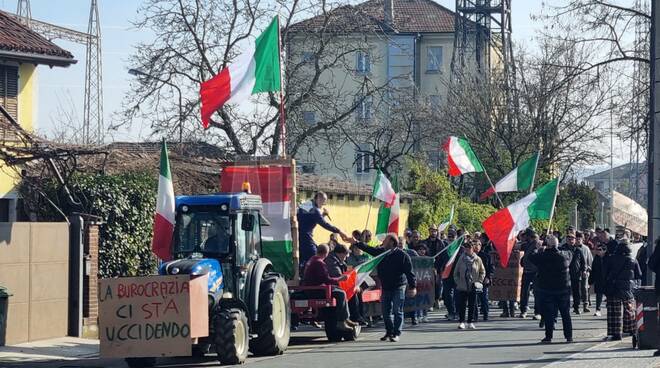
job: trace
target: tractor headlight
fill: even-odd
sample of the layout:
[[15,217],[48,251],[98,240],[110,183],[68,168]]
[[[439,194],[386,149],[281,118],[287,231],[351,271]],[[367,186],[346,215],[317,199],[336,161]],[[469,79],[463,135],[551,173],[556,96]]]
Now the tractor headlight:
[[177,275],[180,271],[181,270],[177,267],[173,267],[170,272],[173,275]]

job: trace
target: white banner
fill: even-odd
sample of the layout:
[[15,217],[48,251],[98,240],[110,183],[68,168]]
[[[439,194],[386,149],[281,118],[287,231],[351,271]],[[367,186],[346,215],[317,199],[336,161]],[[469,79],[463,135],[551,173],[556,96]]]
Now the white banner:
[[612,218],[615,223],[643,236],[647,236],[648,226],[648,215],[646,209],[630,198],[615,191],[613,193],[613,205]]

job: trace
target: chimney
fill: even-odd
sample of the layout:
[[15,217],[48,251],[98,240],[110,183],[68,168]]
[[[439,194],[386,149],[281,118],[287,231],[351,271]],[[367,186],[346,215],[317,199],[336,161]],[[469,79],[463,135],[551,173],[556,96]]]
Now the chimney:
[[393,5],[394,0],[384,0],[384,21],[388,26],[393,27],[394,12]]

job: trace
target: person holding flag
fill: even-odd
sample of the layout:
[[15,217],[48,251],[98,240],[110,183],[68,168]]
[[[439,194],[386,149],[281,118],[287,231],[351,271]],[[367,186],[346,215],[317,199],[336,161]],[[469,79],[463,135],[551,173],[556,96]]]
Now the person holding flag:
[[460,256],[461,250],[461,245],[464,239],[463,236],[456,238],[456,231],[452,229],[448,232],[447,239],[450,243],[445,248],[443,252],[436,254],[436,268],[439,272],[442,285],[442,299],[447,311],[446,320],[456,320],[456,313],[455,294],[456,284],[452,276],[455,259]]
[[467,308],[467,318],[468,328],[473,329],[477,329],[473,322],[476,315],[476,309],[477,293],[482,290],[486,271],[483,263],[481,259],[477,254],[480,249],[481,244],[479,239],[474,239],[463,244],[464,251],[456,263],[452,276],[456,284],[456,301],[459,318],[458,329],[465,329],[466,315],[466,306]]
[[363,251],[375,257],[371,262],[378,262],[376,266],[381,283],[382,289],[381,306],[386,332],[381,341],[389,340],[393,342],[399,341],[402,332],[404,316],[403,307],[406,296],[413,298],[416,294],[416,278],[412,270],[412,262],[410,258],[399,246],[399,241],[395,235],[389,233],[385,238],[381,246],[375,248],[351,238],[350,242]]

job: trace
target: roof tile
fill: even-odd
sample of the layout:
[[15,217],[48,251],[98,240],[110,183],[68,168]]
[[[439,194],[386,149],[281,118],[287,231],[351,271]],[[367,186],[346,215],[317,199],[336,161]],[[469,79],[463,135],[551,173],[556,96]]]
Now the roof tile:
[[12,16],[4,12],[0,12],[0,50],[28,53],[46,56],[53,56],[73,59],[73,55],[68,51],[61,48],[52,42],[41,36],[20,23]]

